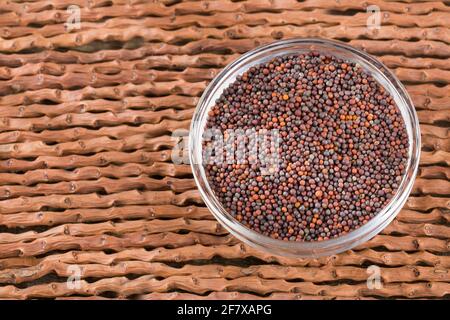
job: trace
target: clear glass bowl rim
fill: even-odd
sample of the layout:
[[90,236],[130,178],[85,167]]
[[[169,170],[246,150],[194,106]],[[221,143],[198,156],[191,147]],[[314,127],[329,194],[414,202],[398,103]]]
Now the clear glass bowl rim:
[[[192,119],[189,138],[189,158],[194,178],[202,198],[213,215],[228,231],[239,239],[252,246],[274,254],[295,257],[315,257],[336,254],[352,248],[368,240],[377,234],[391,222],[402,208],[408,197],[413,185],[418,168],[420,155],[420,130],[418,118],[413,104],[405,88],[399,80],[380,62],[366,53],[341,42],[316,38],[296,38],[272,42],[258,47],[242,55],[228,65],[212,80],[203,93],[198,103]],[[211,105],[210,100],[211,96],[228,76],[235,77],[239,69],[246,65],[248,61],[260,55],[266,54],[276,50],[288,49],[299,45],[329,47],[347,52],[372,67],[371,74],[378,73],[387,83],[391,93],[393,89],[401,103],[396,100],[398,107],[402,112],[406,127],[410,124],[408,133],[410,146],[408,163],[405,174],[396,193],[389,203],[373,218],[359,228],[339,237],[321,241],[309,242],[286,241],[274,239],[256,232],[246,227],[229,214],[215,196],[207,181],[205,172],[202,162],[202,136],[204,128],[204,120]],[[273,55],[273,57],[285,54],[281,53]],[[404,118],[406,113],[408,120]]]

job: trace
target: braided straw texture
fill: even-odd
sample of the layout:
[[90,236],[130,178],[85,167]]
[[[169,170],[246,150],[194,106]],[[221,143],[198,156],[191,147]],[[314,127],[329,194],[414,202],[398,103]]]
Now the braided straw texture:
[[[369,1],[381,9],[381,29],[370,30],[366,27],[368,2],[348,0],[286,0],[182,2],[177,0],[154,1],[140,0],[47,0],[23,2],[8,0],[0,3],[0,298],[23,299],[39,298],[78,299],[309,299],[450,298],[450,292],[450,52],[450,7],[447,1]],[[405,85],[415,104],[419,116],[423,140],[420,170],[410,198],[396,220],[375,238],[353,250],[334,256],[317,259],[291,259],[269,255],[244,245],[228,234],[213,218],[203,204],[192,177],[189,165],[171,163],[171,150],[177,142],[170,136],[175,130],[188,128],[196,104],[207,83],[229,62],[256,46],[278,39],[292,37],[321,37],[344,41],[377,57],[389,67]],[[369,289],[366,283],[369,265],[380,266],[382,289]],[[69,30],[65,24],[71,13],[66,10],[71,5],[79,6],[81,16],[80,28]],[[70,286],[66,282],[76,274],[81,280]]]

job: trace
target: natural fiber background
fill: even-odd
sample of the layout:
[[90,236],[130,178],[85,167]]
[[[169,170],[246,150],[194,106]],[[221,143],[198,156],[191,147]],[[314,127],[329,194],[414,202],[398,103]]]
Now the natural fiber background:
[[[307,299],[312,298],[450,298],[450,292],[450,166],[450,90],[450,3],[434,1],[414,2],[330,0],[303,1],[287,0],[182,2],[175,0],[152,2],[145,0],[52,0],[20,2],[0,0],[0,298],[131,298],[135,299],[224,298],[238,299],[255,298]],[[171,147],[177,142],[170,137],[172,130],[188,127],[196,103],[206,85],[227,63],[256,46],[278,39],[291,37],[320,37],[337,39],[366,50],[384,62],[405,84],[416,106],[421,124],[423,142],[420,172],[411,196],[398,218],[377,237],[352,251],[321,259],[289,259],[268,255],[241,244],[221,228],[203,205],[187,165],[174,165],[170,159]],[[65,9],[72,4],[81,7],[81,29],[68,32],[63,25],[69,15]],[[369,265],[380,265],[384,288],[371,290],[366,287],[367,269]],[[382,13],[381,30],[368,31],[366,7],[371,4],[379,6]],[[66,279],[79,269],[82,279],[80,286],[67,286]]]

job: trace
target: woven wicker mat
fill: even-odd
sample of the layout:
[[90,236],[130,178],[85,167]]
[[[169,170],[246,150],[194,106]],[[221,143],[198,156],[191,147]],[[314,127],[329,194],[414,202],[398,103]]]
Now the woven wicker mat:
[[[181,2],[176,0],[150,3],[145,0],[55,0],[20,2],[0,1],[0,298],[130,298],[134,299],[229,298],[336,299],[355,298],[450,298],[450,292],[450,209],[450,137],[448,128],[450,104],[450,6],[448,2],[412,2],[329,0],[303,1],[290,0]],[[375,238],[353,250],[334,256],[317,259],[291,259],[269,255],[241,244],[221,228],[204,206],[197,191],[188,165],[176,165],[171,162],[171,149],[176,142],[170,135],[174,130],[188,127],[196,103],[207,83],[231,60],[260,44],[288,37],[318,37],[338,39],[373,54],[388,66],[406,86],[415,104],[420,120],[423,141],[420,171],[411,196],[396,220]],[[366,27],[368,3],[381,9],[381,29],[370,30]],[[383,287],[369,290],[366,282],[370,265],[380,266]],[[66,24],[78,10],[81,14],[81,25]]]

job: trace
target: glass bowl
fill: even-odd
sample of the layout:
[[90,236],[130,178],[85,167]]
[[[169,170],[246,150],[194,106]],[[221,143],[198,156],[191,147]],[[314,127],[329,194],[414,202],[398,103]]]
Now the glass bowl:
[[[244,54],[226,67],[213,79],[204,92],[196,108],[191,125],[189,139],[189,157],[194,177],[200,193],[203,200],[216,219],[234,236],[249,245],[272,254],[296,257],[316,257],[336,254],[352,248],[372,238],[387,226],[396,216],[404,204],[412,188],[418,168],[420,153],[420,133],[419,122],[412,102],[404,87],[396,77],[380,62],[366,53],[340,42],[321,39],[290,39],[275,42],[259,47]],[[397,191],[388,204],[374,217],[364,225],[340,237],[322,241],[308,242],[287,241],[274,239],[251,230],[239,222],[227,212],[216,197],[207,180],[202,160],[202,138],[208,116],[208,112],[225,88],[234,81],[236,77],[254,65],[266,62],[277,56],[292,54],[300,54],[312,50],[325,54],[330,54],[356,63],[388,91],[395,101],[403,117],[409,139],[409,156],[405,173]]]

